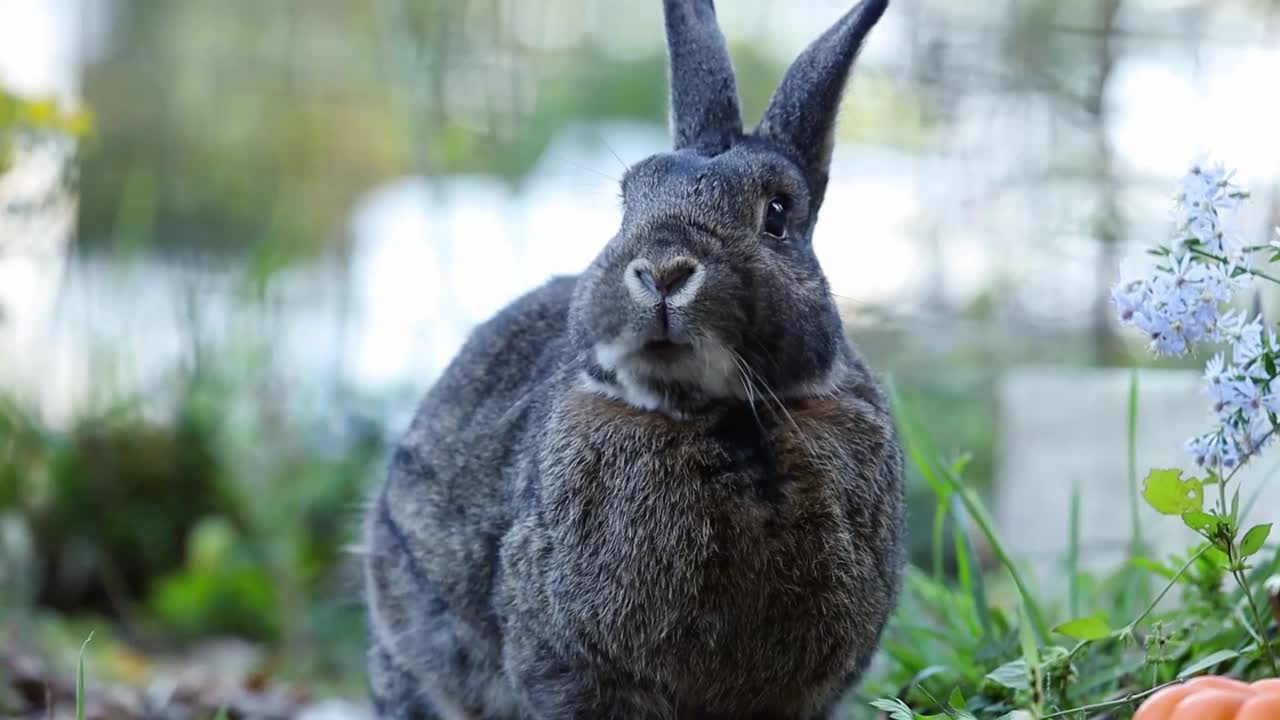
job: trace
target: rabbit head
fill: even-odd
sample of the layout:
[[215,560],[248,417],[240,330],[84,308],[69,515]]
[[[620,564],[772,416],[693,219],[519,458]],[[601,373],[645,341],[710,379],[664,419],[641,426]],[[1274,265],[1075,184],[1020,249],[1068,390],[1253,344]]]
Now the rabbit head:
[[679,415],[724,398],[750,400],[758,393],[795,397],[828,392],[841,373],[844,343],[841,322],[810,240],[827,185],[837,114],[848,74],[864,39],[886,8],[887,0],[864,0],[809,46],[789,68],[754,131],[743,132],[733,69],[711,0],[663,0],[669,62],[672,151],[651,156],[629,168],[622,179],[623,216],[620,229],[578,281],[569,315],[571,339],[580,360],[583,383],[632,405]]

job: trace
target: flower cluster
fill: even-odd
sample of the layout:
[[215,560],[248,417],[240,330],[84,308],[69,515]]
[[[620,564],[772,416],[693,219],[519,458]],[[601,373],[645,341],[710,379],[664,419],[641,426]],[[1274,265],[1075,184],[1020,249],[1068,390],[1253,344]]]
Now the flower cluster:
[[1231,173],[1220,167],[1194,167],[1183,179],[1176,198],[1173,235],[1169,242],[1150,251],[1160,259],[1150,277],[1120,284],[1111,292],[1122,322],[1136,327],[1148,337],[1153,354],[1172,357],[1184,356],[1199,344],[1226,345],[1230,350],[1215,354],[1205,366],[1204,387],[1218,424],[1211,432],[1190,439],[1185,446],[1198,463],[1215,468],[1233,468],[1261,450],[1273,439],[1280,414],[1280,378],[1277,373],[1280,345],[1274,332],[1264,333],[1262,320],[1228,308],[1235,292],[1250,287],[1255,277],[1272,278],[1254,269],[1255,253],[1270,249],[1270,261],[1280,260],[1280,236],[1269,245],[1249,246],[1244,240],[1237,214],[1248,193],[1232,183]]
[[1243,328],[1241,339],[1232,346],[1232,363],[1227,363],[1222,353],[1216,354],[1206,365],[1204,376],[1204,391],[1210,400],[1219,426],[1210,432],[1187,441],[1186,448],[1197,463],[1211,467],[1232,468],[1263,449],[1272,440],[1276,414],[1280,411],[1280,381],[1276,377],[1273,355],[1277,345],[1274,333],[1268,338],[1264,351],[1261,323],[1256,319]]
[[1223,342],[1240,327],[1241,318],[1220,311],[1231,300],[1233,292],[1249,284],[1252,259],[1239,231],[1238,210],[1247,193],[1232,184],[1230,174],[1220,168],[1207,169],[1195,167],[1183,178],[1175,207],[1175,231],[1170,242],[1151,251],[1165,262],[1158,264],[1152,277],[1126,283],[1113,290],[1113,300],[1119,309],[1121,321],[1139,328],[1149,338],[1152,351],[1158,355],[1174,357],[1186,355],[1194,345],[1204,342]]
[[1229,313],[1224,316],[1221,312],[1222,305],[1230,301],[1234,290],[1240,286],[1239,276],[1234,278],[1222,264],[1209,264],[1199,261],[1194,253],[1184,252],[1180,257],[1168,253],[1170,265],[1158,267],[1153,277],[1130,282],[1113,290],[1113,299],[1120,311],[1121,320],[1138,328],[1149,338],[1152,351],[1159,355],[1176,357],[1186,355],[1193,345],[1204,341],[1221,342],[1233,319]]

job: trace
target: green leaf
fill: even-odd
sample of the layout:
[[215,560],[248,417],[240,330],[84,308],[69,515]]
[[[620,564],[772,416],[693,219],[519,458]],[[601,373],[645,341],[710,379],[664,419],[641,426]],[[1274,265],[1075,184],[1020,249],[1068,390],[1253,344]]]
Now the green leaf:
[[1210,546],[1204,553],[1203,558],[1213,565],[1224,569],[1230,567],[1230,560],[1226,553],[1215,546]]
[[925,680],[932,677],[952,672],[949,667],[942,665],[931,665],[916,673],[905,686],[913,686],[921,683]]
[[966,707],[966,703],[963,694],[958,686],[952,689],[952,691],[949,697],[948,703],[953,710],[963,711]]
[[1025,659],[1020,658],[1000,666],[987,674],[986,678],[1007,688],[1015,690],[1030,690],[1030,685],[1028,679],[1028,667]]
[[1218,519],[1211,514],[1200,511],[1190,511],[1182,514],[1182,518],[1187,527],[1197,532],[1207,536],[1212,536],[1218,524]]
[[1251,556],[1261,550],[1267,539],[1272,528],[1272,524],[1268,523],[1255,526],[1248,531],[1241,542],[1240,549],[1240,557],[1243,559]]
[[1033,671],[1038,669],[1041,663],[1038,644],[1036,638],[1032,633],[1030,620],[1023,606],[1020,616],[1019,629],[1020,642],[1023,656],[1029,666]]
[[915,720],[915,714],[902,701],[896,698],[881,698],[870,702],[871,706],[888,714],[891,720]]
[[1203,509],[1203,482],[1194,478],[1182,479],[1180,469],[1157,469],[1151,471],[1144,481],[1142,495],[1151,507],[1162,514],[1169,515],[1179,515]]
[[1240,653],[1235,650],[1222,650],[1213,653],[1185,668],[1177,675],[1177,679],[1184,679],[1205,670],[1207,670],[1223,662],[1239,657]]
[[1069,621],[1053,628],[1054,631],[1072,638],[1085,641],[1102,639],[1111,635],[1112,630],[1101,615],[1084,617]]

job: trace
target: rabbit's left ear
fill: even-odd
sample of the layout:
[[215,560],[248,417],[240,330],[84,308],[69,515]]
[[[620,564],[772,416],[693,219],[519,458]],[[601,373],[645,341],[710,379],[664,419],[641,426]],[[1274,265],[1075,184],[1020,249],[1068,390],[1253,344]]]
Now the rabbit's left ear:
[[792,64],[771,99],[756,131],[757,135],[771,139],[788,148],[800,165],[807,178],[811,194],[811,206],[816,209],[821,203],[827,183],[837,114],[850,69],[868,33],[884,13],[889,0],[863,0],[807,48]]
[[670,96],[670,119],[674,146],[677,150],[690,148],[709,155],[717,154],[727,149],[742,132],[742,124],[734,73],[727,47],[717,23],[713,0],[664,0],[664,13],[669,62]]

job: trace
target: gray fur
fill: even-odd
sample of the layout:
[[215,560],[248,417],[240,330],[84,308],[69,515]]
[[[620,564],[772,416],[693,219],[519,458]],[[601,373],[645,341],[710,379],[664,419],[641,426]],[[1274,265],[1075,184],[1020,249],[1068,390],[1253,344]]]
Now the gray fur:
[[[624,214],[619,232],[580,276],[556,279],[516,301],[476,330],[425,399],[371,505],[366,524],[371,688],[384,717],[516,719],[808,720],[825,719],[866,668],[898,592],[903,561],[901,456],[886,398],[845,336],[810,240],[827,175],[823,157],[798,154],[814,127],[783,113],[761,133],[724,135],[724,97],[710,85],[679,90],[680,53],[697,58],[696,43],[714,44],[709,56],[732,78],[709,1],[665,2],[672,47],[676,151],[640,161],[623,178]],[[816,113],[835,112],[832,98],[787,90],[816,85],[796,79],[854,58],[832,35],[859,44],[884,4],[870,0],[810,48],[788,75],[777,97],[808,97]],[[687,103],[721,103],[703,114]]]
[[689,148],[710,153],[723,151],[743,132],[734,72],[724,38],[717,26],[713,0],[664,0],[664,15],[669,61],[671,129],[675,150]]

